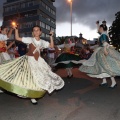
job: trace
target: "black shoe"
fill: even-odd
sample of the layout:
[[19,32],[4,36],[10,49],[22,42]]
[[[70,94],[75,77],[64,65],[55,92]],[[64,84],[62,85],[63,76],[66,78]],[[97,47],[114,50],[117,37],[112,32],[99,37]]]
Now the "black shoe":
[[104,84],[99,84],[100,87],[108,86],[108,83],[102,83]]
[[73,73],[72,75],[68,78],[72,78],[73,77]]
[[117,84],[115,84],[115,85],[111,87],[111,86],[108,88],[113,89],[117,87]]
[[69,74],[67,77],[68,78],[70,78]]
[[72,78],[73,77],[73,73],[70,77],[68,74],[67,78]]

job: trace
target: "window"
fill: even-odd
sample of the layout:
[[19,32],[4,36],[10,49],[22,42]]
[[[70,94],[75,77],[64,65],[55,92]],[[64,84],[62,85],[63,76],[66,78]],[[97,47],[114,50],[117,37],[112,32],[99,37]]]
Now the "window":
[[30,22],[24,23],[20,25],[20,29],[26,28],[30,28],[34,26],[35,24],[36,26],[36,21],[32,22]]
[[55,33],[56,32],[55,29],[51,27],[51,31],[53,31]]
[[49,7],[46,5],[46,9],[47,11]]
[[7,12],[11,11],[12,10],[11,7],[6,7],[5,10]]
[[49,13],[51,9],[49,7],[48,9]]
[[53,20],[51,20],[51,23],[55,24],[55,21]]
[[51,13],[54,15],[55,15],[55,11],[51,9]]
[[40,26],[44,28],[45,28],[45,23],[44,23],[40,21]]
[[7,12],[9,11],[7,6],[6,8],[5,6],[4,11]]
[[25,8],[25,3],[22,3],[21,6],[21,8]]
[[45,33],[42,33],[41,37],[45,37]]
[[45,3],[43,2],[42,1],[42,6],[45,7],[46,7]]
[[46,37],[49,37],[48,33],[47,35],[46,33]]
[[50,26],[48,25],[46,25],[46,29],[49,30],[50,30]]
[[30,1],[29,3],[28,1],[28,6],[33,6],[34,5],[34,1]]

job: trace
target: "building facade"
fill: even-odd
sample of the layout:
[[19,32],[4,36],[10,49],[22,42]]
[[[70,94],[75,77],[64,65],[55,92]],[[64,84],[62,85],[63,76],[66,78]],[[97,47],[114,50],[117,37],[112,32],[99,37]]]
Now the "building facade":
[[[53,4],[54,1],[55,3],[55,0],[7,0],[7,1],[3,6],[3,25],[7,26],[11,26],[11,24],[13,21],[17,23],[19,27],[19,32],[21,37],[24,36],[32,36],[32,27],[36,25],[40,25],[42,32],[43,32],[41,37],[47,40],[48,39],[50,30],[51,30],[56,33],[56,9]],[[13,38],[15,37],[13,36],[12,36]]]

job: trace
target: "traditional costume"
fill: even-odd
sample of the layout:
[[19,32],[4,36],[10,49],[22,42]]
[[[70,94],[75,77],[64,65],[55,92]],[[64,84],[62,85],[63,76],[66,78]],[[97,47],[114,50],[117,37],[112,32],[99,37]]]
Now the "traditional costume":
[[[90,59],[87,60],[82,63],[84,65],[80,66],[79,70],[88,74],[90,77],[103,78],[103,84],[106,84],[106,79],[104,78],[111,77],[112,82],[112,86],[113,88],[116,84],[114,78],[116,76],[120,76],[120,53],[114,49],[114,48],[110,46],[108,40],[109,40],[107,35],[106,33],[102,33],[99,39],[99,44],[98,48],[95,49],[94,52],[90,58]],[[104,49],[105,47],[108,53],[108,55],[105,55],[104,53]]]
[[7,49],[6,40],[8,39],[7,35],[0,34],[0,64],[1,64],[6,61],[8,60],[12,60],[11,59],[8,53],[7,54]]
[[66,69],[68,74],[68,78],[72,77],[73,75],[71,69],[76,65],[80,64],[81,63],[80,58],[77,54],[76,56],[72,51],[71,53],[71,47],[76,45],[74,44],[76,43],[71,43],[71,41],[70,40],[66,40],[64,44],[56,46],[59,48],[63,48],[63,52],[59,55],[55,61],[55,63],[53,65],[57,68],[65,68]]
[[0,65],[0,87],[1,87],[6,90],[13,93],[30,98],[39,98],[43,96],[46,92],[51,93],[55,90],[61,89],[64,85],[64,81],[56,74],[52,72],[50,67],[48,65],[40,55],[40,49],[47,48],[49,47],[49,42],[47,42],[41,39],[38,42],[35,38],[29,37],[23,37],[22,40],[23,43],[29,44],[29,49],[27,54],[21,57],[15,59],[7,63]]

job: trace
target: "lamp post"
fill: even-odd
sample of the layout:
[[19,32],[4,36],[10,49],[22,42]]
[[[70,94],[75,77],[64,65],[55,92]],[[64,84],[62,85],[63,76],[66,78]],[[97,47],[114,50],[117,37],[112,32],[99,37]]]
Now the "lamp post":
[[68,1],[70,4],[70,14],[71,20],[70,18],[71,24],[71,31],[70,29],[71,33],[71,38],[72,36],[72,8],[73,0],[68,0]]

